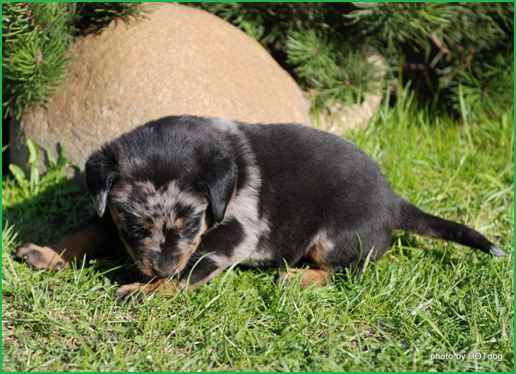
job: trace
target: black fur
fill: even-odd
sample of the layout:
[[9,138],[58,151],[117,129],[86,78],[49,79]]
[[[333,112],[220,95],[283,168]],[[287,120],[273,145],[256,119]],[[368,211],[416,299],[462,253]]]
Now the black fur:
[[223,158],[219,158],[203,160],[203,165],[197,183],[200,188],[207,196],[210,202],[210,206],[215,222],[219,223],[223,220],[227,205],[234,191],[236,179],[236,168],[233,160],[228,157]]
[[91,196],[94,200],[95,207],[99,216],[103,216],[106,206],[108,193],[112,184],[118,176],[115,154],[111,149],[105,149],[104,152],[95,151],[88,159],[85,168],[87,186]]

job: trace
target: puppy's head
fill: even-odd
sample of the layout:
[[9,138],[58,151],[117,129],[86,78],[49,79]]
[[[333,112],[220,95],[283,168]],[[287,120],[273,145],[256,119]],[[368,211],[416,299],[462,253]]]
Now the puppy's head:
[[184,269],[189,259],[202,242],[202,236],[211,226],[221,222],[224,218],[227,205],[232,196],[236,181],[236,168],[231,158],[219,155],[211,158],[194,151],[199,157],[176,157],[173,162],[169,157],[148,156],[129,157],[112,143],[91,155],[86,164],[86,179],[88,188],[99,216],[110,214],[118,229],[120,237],[142,273],[148,276],[166,277],[176,274]]
[[182,189],[175,180],[158,188],[150,181],[137,181],[132,183],[117,183],[110,190],[107,205],[109,212],[118,228],[120,237],[142,273],[148,276],[168,277],[175,274],[184,268],[188,260],[200,244],[202,236],[208,228],[206,213],[209,203],[207,198],[202,194],[193,190]]

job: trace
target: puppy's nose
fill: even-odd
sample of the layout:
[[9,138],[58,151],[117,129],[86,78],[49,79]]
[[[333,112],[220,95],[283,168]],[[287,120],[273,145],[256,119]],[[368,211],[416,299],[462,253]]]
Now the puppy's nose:
[[162,270],[157,267],[152,267],[154,273],[158,276],[162,278],[166,278],[175,273],[175,268],[170,270]]

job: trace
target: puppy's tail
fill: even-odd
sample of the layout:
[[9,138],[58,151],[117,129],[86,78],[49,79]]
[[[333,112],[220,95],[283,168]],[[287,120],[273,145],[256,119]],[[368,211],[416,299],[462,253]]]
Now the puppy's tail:
[[413,205],[403,199],[400,204],[400,218],[398,228],[406,231],[430,237],[448,240],[474,248],[495,256],[507,256],[504,251],[492,243],[481,234],[466,226],[452,221],[445,220],[435,216],[425,213]]

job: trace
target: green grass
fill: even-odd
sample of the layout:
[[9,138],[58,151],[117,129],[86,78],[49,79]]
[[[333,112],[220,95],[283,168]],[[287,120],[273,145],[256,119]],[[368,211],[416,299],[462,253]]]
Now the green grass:
[[[3,177],[2,207],[3,211],[2,257],[3,371],[325,371],[514,371],[513,187],[513,117],[511,113],[502,114],[499,120],[468,123],[464,126],[445,117],[438,118],[415,108],[406,97],[393,108],[384,107],[368,130],[348,132],[344,134],[378,161],[395,191],[428,212],[472,226],[512,255],[506,258],[496,259],[460,245],[399,233],[393,239],[392,247],[376,267],[367,269],[358,279],[338,279],[324,287],[277,287],[277,271],[244,270],[237,267],[226,271],[196,291],[181,293],[168,299],[157,293],[140,304],[118,305],[111,300],[119,284],[130,282],[136,271],[127,256],[110,262],[98,260],[62,272],[37,271],[15,260],[11,250],[23,242],[50,243],[58,239],[93,211],[89,197],[67,185],[65,180],[56,177],[38,188],[29,184],[23,188],[13,179]],[[432,359],[435,354],[465,354],[465,359]],[[479,360],[467,355],[475,353],[487,354]]]

